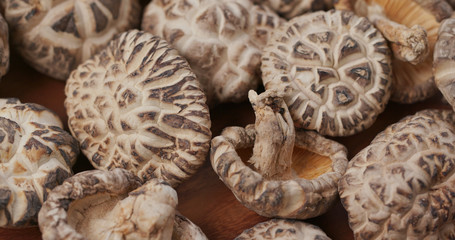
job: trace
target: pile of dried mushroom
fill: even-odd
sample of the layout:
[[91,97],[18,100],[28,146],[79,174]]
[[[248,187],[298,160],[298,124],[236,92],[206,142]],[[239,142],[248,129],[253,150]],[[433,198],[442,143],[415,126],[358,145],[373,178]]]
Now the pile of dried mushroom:
[[[440,0],[177,0],[153,0],[143,5],[137,0],[44,0],[38,1],[4,0],[0,2],[0,78],[8,74],[10,46],[33,68],[45,75],[65,81],[65,105],[69,133],[55,112],[37,104],[23,103],[14,98],[0,99],[0,227],[13,228],[39,225],[44,239],[208,239],[201,229],[177,211],[178,201],[177,187],[195,174],[208,159],[213,170],[242,205],[269,220],[244,231],[235,239],[330,239],[320,228],[301,221],[323,215],[339,200],[347,211],[349,224],[356,239],[455,239],[455,125],[455,113],[451,110],[427,109],[406,117],[382,130],[367,147],[348,160],[348,149],[332,137],[353,136],[371,127],[390,100],[405,104],[419,102],[432,96],[438,91],[455,110],[455,21],[450,1]],[[210,112],[226,103],[239,104],[248,100],[252,107],[256,121],[245,126],[226,126],[219,136],[213,136]],[[94,168],[74,174],[72,168],[81,152]]]

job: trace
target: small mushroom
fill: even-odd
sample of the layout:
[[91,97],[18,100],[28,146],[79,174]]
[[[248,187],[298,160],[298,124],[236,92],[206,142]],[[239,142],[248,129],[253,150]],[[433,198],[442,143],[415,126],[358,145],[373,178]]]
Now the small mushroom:
[[14,46],[26,61],[39,72],[60,80],[66,80],[71,71],[106,45],[116,34],[138,26],[140,19],[141,9],[138,0],[63,0],[59,1],[51,0],[28,1],[16,0],[2,0],[6,19],[9,25]]
[[452,9],[446,1],[442,0],[340,0],[334,7],[338,9],[351,9],[357,14],[368,18],[383,33],[385,37],[390,43],[394,56],[392,60],[393,71],[392,100],[403,103],[412,103],[423,100],[433,95],[437,89],[434,83],[432,70],[433,52],[437,36],[437,32],[441,21],[451,15]]
[[333,8],[333,0],[252,0],[256,4],[262,4],[268,6],[279,14],[287,19],[291,19],[297,16],[308,12],[312,12],[320,10],[328,10]]
[[81,149],[95,168],[102,169],[122,168],[132,171],[144,181],[155,177],[165,180],[175,186],[192,175],[204,161],[208,153],[211,136],[210,126],[211,122],[205,96],[196,77],[192,72],[186,60],[182,57],[163,40],[146,32],[131,30],[120,35],[99,53],[79,66],[71,75],[65,88],[66,97],[65,104],[69,119],[69,128],[81,145]]
[[213,105],[223,102],[238,102],[246,100],[248,90],[256,88],[259,80],[259,71],[262,49],[267,41],[271,31],[279,26],[282,20],[273,12],[266,7],[254,6],[250,1],[240,0],[198,0],[194,1],[178,0],[156,0],[149,3],[144,12],[142,23],[142,29],[165,39],[187,59],[206,93],[209,104]]
[[8,30],[8,26],[4,19],[2,15],[0,13],[0,79],[5,75],[9,68],[9,54],[10,56],[9,49],[9,45],[8,41],[9,39]]
[[356,239],[455,239],[455,224],[453,220],[455,213],[455,205],[453,198],[455,191],[455,112],[446,110],[423,110],[388,127],[382,132],[378,134],[371,144],[358,153],[349,163],[346,173],[339,181],[339,191],[341,200],[348,213],[349,223]]
[[22,105],[18,99],[0,99],[0,223],[0,227],[19,227],[36,225],[38,212],[49,193],[54,187],[60,184],[72,174],[71,166],[75,163],[79,150],[77,142],[71,135],[63,130],[61,121],[56,114],[40,105],[27,103]]
[[264,50],[261,67],[263,80],[266,89],[275,89],[283,95],[296,127],[315,130],[324,135],[337,136],[345,136],[355,134],[371,126],[379,115],[384,109],[389,99],[392,73],[391,68],[390,52],[383,37],[366,18],[359,17],[348,11],[332,11],[326,12],[318,12],[304,15],[294,18],[281,28],[275,31],[269,45]]
[[233,240],[248,240],[252,239],[257,240],[322,240],[330,240],[330,238],[317,226],[306,223],[300,221],[280,219],[273,219],[268,221],[260,223],[251,228],[246,230],[241,234]]
[[[228,127],[224,129],[221,135],[213,138],[210,157],[213,169],[241,203],[262,216],[271,217],[304,219],[320,215],[328,209],[337,197],[337,181],[344,172],[347,165],[346,148],[338,143],[323,137],[315,132],[309,131],[295,130],[292,120],[283,99],[277,96],[277,92],[269,90],[258,96],[254,91],[250,91],[249,97],[255,111],[256,121],[254,125],[249,125],[245,128],[237,127]],[[253,153],[248,162],[243,162],[238,152],[253,147]]]

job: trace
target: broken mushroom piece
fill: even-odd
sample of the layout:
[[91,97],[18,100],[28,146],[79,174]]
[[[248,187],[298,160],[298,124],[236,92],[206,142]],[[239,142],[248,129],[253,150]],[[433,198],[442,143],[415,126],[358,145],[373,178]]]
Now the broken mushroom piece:
[[5,75],[9,68],[9,56],[10,58],[9,45],[8,41],[9,39],[8,26],[4,19],[2,15],[0,13],[0,79]]
[[5,17],[10,27],[12,40],[17,50],[28,63],[39,72],[60,80],[66,80],[71,71],[105,46],[116,34],[138,26],[140,21],[141,9],[138,0],[62,0],[58,1],[52,0],[29,1],[15,0],[5,0],[4,7]]
[[182,56],[186,58],[197,76],[207,96],[208,101],[211,106],[221,102],[240,102],[247,99],[247,92],[251,89],[256,89],[259,81],[259,71],[262,49],[267,42],[271,31],[279,26],[282,20],[272,11],[266,7],[254,6],[250,1],[240,0],[198,0],[194,1],[178,0],[157,0],[151,2],[145,9],[142,24],[142,29],[167,40],[173,48],[177,49]]
[[68,133],[64,131],[61,121],[55,113],[39,105],[27,103],[23,104],[16,99],[0,99],[0,227],[19,227],[36,225],[38,212],[51,190],[72,175],[72,167],[79,152],[77,141]]
[[170,48],[165,41],[149,33],[133,30],[120,35],[99,53],[79,66],[71,75],[67,82],[65,89],[66,96],[65,105],[69,119],[69,128],[81,145],[81,149],[95,168],[102,169],[123,168],[131,171],[145,181],[155,177],[168,181],[174,187],[192,175],[204,162],[209,149],[211,134],[210,127],[211,123],[205,96],[201,89],[200,85],[185,59],[177,54],[176,50]]
[[53,190],[39,213],[39,224],[43,240],[72,240],[121,239],[171,239],[177,202],[177,192],[163,180],[153,179],[141,186],[140,180],[130,172],[123,169],[114,169],[110,171],[96,170],[85,171],[75,175]]
[[[433,58],[433,52],[437,36],[437,32],[441,21],[446,18],[450,17],[452,10],[448,3],[442,0],[350,0],[352,9],[356,14],[366,17],[383,33],[386,39],[390,42],[394,55],[392,61],[393,71],[392,100],[403,103],[412,103],[423,100],[433,95],[437,89],[434,83],[432,70]],[[345,1],[341,4],[335,4],[335,8],[350,8],[343,6]]]
[[328,10],[333,8],[333,0],[252,0],[255,4],[264,5],[269,7],[280,15],[287,19],[291,19],[297,16],[308,12],[312,12],[320,10]]
[[453,200],[455,189],[455,112],[446,110],[425,110],[407,117],[388,127],[382,132],[377,135],[370,145],[361,151],[350,161],[346,172],[339,182],[339,190],[342,203],[348,213],[350,227],[353,231],[356,239],[453,239],[455,235],[455,223],[453,219],[455,212],[455,204]]
[[390,53],[384,38],[366,18],[359,17],[348,11],[334,11],[324,12],[320,11],[294,18],[274,33],[269,45],[264,50],[261,67],[263,80],[266,89],[274,89],[283,94],[296,128],[302,128],[318,131],[321,135],[340,136],[345,136],[357,133],[371,126],[387,104],[390,95],[391,77],[391,70]]
[[277,219],[273,219],[268,221],[257,224],[253,227],[244,231],[244,232],[235,238],[234,240],[248,240],[252,239],[257,240],[330,240],[330,238],[317,226],[306,223],[299,221],[293,220]]
[[[301,219],[315,217],[327,211],[337,197],[337,181],[344,172],[347,165],[346,148],[340,144],[311,131],[295,131],[290,115],[284,102],[274,91],[267,91],[258,96],[252,90],[249,95],[256,115],[256,121],[254,125],[249,125],[245,128],[237,127],[228,127],[224,129],[221,135],[213,138],[210,157],[213,168],[220,178],[242,204],[262,216]],[[238,152],[253,147],[253,153],[248,162],[243,162]]]

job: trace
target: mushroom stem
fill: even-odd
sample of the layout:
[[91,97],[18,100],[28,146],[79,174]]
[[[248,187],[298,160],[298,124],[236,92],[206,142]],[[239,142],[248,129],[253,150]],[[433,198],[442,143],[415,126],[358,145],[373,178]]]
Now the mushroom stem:
[[249,98],[255,112],[256,117],[255,128],[256,133],[255,142],[253,150],[253,155],[249,160],[257,172],[261,173],[264,178],[269,179],[292,179],[292,154],[295,138],[295,130],[292,119],[282,98],[277,95],[276,91],[267,91],[259,95],[253,91],[249,91]]

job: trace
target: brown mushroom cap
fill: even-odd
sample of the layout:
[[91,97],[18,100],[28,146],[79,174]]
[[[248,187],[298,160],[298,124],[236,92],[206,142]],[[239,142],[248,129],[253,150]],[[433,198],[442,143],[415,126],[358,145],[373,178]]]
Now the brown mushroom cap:
[[[270,91],[266,91],[258,97],[250,95],[256,115],[256,123],[245,128],[237,127],[228,127],[224,129],[221,135],[213,138],[210,157],[213,169],[241,203],[262,216],[303,219],[317,216],[327,211],[337,197],[337,182],[344,172],[347,165],[346,148],[338,143],[323,137],[315,132],[298,130],[294,132],[294,128],[285,104]],[[239,155],[240,149],[249,149],[253,148],[253,153],[248,161],[250,165],[243,161]]]
[[283,94],[290,111],[296,127],[315,130],[324,135],[337,136],[343,136],[355,134],[371,126],[379,114],[383,111],[390,96],[391,74],[390,53],[383,37],[369,22],[366,18],[361,18],[348,11],[334,11],[324,12],[320,11],[294,18],[274,33],[269,45],[264,50],[261,67],[264,85],[266,89],[275,89]]
[[333,7],[333,0],[251,0],[256,4],[263,4],[269,7],[285,18],[290,19],[299,15],[303,14],[307,12],[312,12],[320,10],[328,10]]
[[8,41],[9,39],[8,26],[4,19],[2,15],[0,13],[0,78],[5,75],[9,68],[9,54],[10,56],[9,49],[9,45]]
[[281,240],[330,240],[330,238],[317,226],[306,223],[300,221],[280,219],[273,219],[268,221],[260,223],[251,228],[246,230],[241,234],[234,239],[237,240],[247,240],[251,239],[258,240]]
[[348,213],[350,226],[354,232],[356,239],[453,239],[455,235],[455,223],[453,219],[455,208],[453,198],[455,191],[455,112],[446,110],[424,110],[393,124],[377,135],[370,145],[358,153],[349,163],[347,171],[339,183],[339,191],[342,202]]
[[172,236],[172,240],[208,240],[207,238],[200,228],[192,222],[189,219],[178,213],[176,213],[174,221],[174,226]]
[[37,104],[22,104],[16,99],[0,99],[0,223],[0,227],[19,227],[37,224],[37,216],[42,204],[48,196],[48,192],[73,174],[71,168],[75,162],[79,150],[77,142],[71,135],[63,130],[61,122],[57,115],[49,110]]
[[67,82],[65,106],[69,117],[69,128],[81,144],[81,149],[95,168],[101,169],[124,168],[133,172],[143,180],[159,177],[174,186],[192,175],[204,161],[208,152],[211,135],[209,110],[205,102],[205,97],[196,78],[185,59],[177,54],[176,50],[170,48],[166,42],[149,33],[133,30],[120,35],[98,54],[78,67],[71,75]]
[[89,58],[103,47],[118,33],[139,25],[141,10],[138,0],[64,0],[60,1],[50,0],[33,1],[11,0],[5,0],[5,18],[10,26],[12,39],[17,50],[30,65],[40,72],[60,80],[66,80],[70,73],[74,69],[81,63]]
[[238,102],[246,100],[248,90],[256,88],[259,80],[258,74],[263,44],[267,42],[269,31],[277,27],[281,21],[277,15],[265,7],[258,7],[246,0],[198,0],[194,1],[178,0],[157,0],[151,2],[145,9],[142,24],[142,29],[165,39],[185,57],[198,77],[211,105],[221,102]]
[[172,231],[174,222],[175,208],[177,204],[177,193],[164,181],[153,179],[140,187],[140,180],[130,172],[123,169],[114,169],[110,171],[94,170],[79,173],[68,179],[61,185],[57,187],[52,191],[39,214],[39,223],[42,234],[43,240],[103,239],[171,239]]

